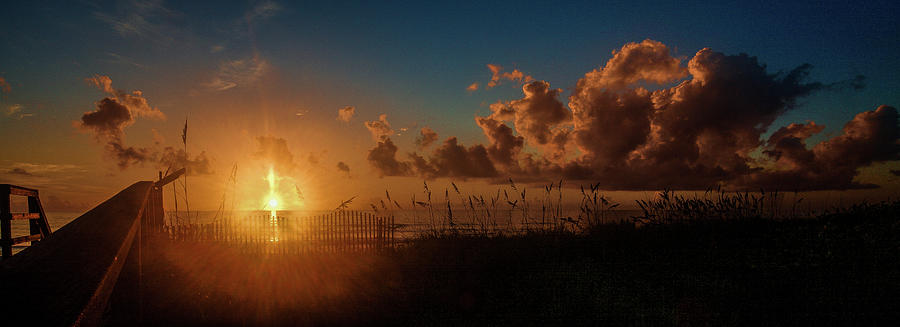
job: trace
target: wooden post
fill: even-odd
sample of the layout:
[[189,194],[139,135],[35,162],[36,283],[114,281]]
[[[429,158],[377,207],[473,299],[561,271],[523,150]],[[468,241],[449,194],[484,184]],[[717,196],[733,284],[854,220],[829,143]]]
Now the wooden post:
[[10,198],[10,188],[7,186],[0,190],[0,243],[0,247],[2,247],[2,257],[5,259],[12,256],[12,251],[11,221],[12,217],[11,213]]

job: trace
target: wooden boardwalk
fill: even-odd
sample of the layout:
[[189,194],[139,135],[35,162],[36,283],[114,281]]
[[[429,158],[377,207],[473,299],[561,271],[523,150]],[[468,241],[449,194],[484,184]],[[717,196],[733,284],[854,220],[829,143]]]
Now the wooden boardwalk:
[[2,309],[4,322],[11,326],[23,324],[35,326],[49,326],[98,325],[106,306],[106,302],[130,253],[135,239],[139,236],[141,219],[154,183],[147,181],[135,183],[53,233],[51,236],[0,263],[0,305]]
[[265,216],[224,219],[208,224],[165,224],[161,188],[184,172],[180,171],[154,182],[144,181],[133,184],[38,242],[0,262],[0,305],[3,321],[9,325],[64,326],[92,326],[101,324],[111,296],[123,273],[133,280],[141,275],[141,253],[150,239],[171,242],[193,242],[216,243],[238,249],[238,254],[294,254],[332,252],[363,252],[389,249],[395,245],[393,219],[355,211],[342,211],[299,219]]

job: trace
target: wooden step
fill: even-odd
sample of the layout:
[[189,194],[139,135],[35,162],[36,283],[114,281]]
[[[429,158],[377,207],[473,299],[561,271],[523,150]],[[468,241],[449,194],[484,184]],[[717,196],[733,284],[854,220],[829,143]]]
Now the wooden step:
[[14,220],[25,220],[36,219],[40,219],[40,214],[38,213],[12,213],[11,215],[11,219]]
[[42,239],[42,236],[39,234],[34,234],[32,235],[17,237],[12,238],[9,244],[14,245],[28,242],[35,241]]

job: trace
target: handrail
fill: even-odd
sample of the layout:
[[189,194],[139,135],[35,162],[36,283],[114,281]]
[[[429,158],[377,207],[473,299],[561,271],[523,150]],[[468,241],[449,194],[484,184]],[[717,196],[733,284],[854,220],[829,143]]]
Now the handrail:
[[141,219],[152,190],[153,182],[146,181],[135,183],[53,233],[52,237],[30,247],[0,263],[0,307],[4,311],[3,321],[14,325],[19,322],[42,326],[94,325],[99,323],[106,304],[140,226]]

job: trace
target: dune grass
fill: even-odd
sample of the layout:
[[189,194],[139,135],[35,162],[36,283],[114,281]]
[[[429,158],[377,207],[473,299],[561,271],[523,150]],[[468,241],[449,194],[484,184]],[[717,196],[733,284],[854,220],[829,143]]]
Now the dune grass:
[[[899,320],[900,295],[900,201],[856,205],[808,216],[797,212],[798,196],[786,201],[777,193],[723,192],[719,189],[690,196],[667,191],[638,203],[641,213],[627,220],[612,220],[610,212],[619,206],[592,184],[582,190],[578,213],[565,217],[559,183],[543,188],[543,197],[534,202],[524,187],[511,182],[489,196],[468,195],[456,185],[433,197],[428,183],[422,196],[409,203],[427,210],[417,219],[431,228],[401,248],[377,254],[327,253],[297,257],[245,257],[230,249],[197,244],[188,249],[160,245],[145,254],[144,304],[142,320],[150,325],[530,325],[534,324],[565,325],[850,325],[890,324]],[[381,215],[405,208],[386,191],[385,200],[373,205]],[[134,318],[112,309],[111,323]],[[509,223],[512,218],[522,219],[520,224]]]

